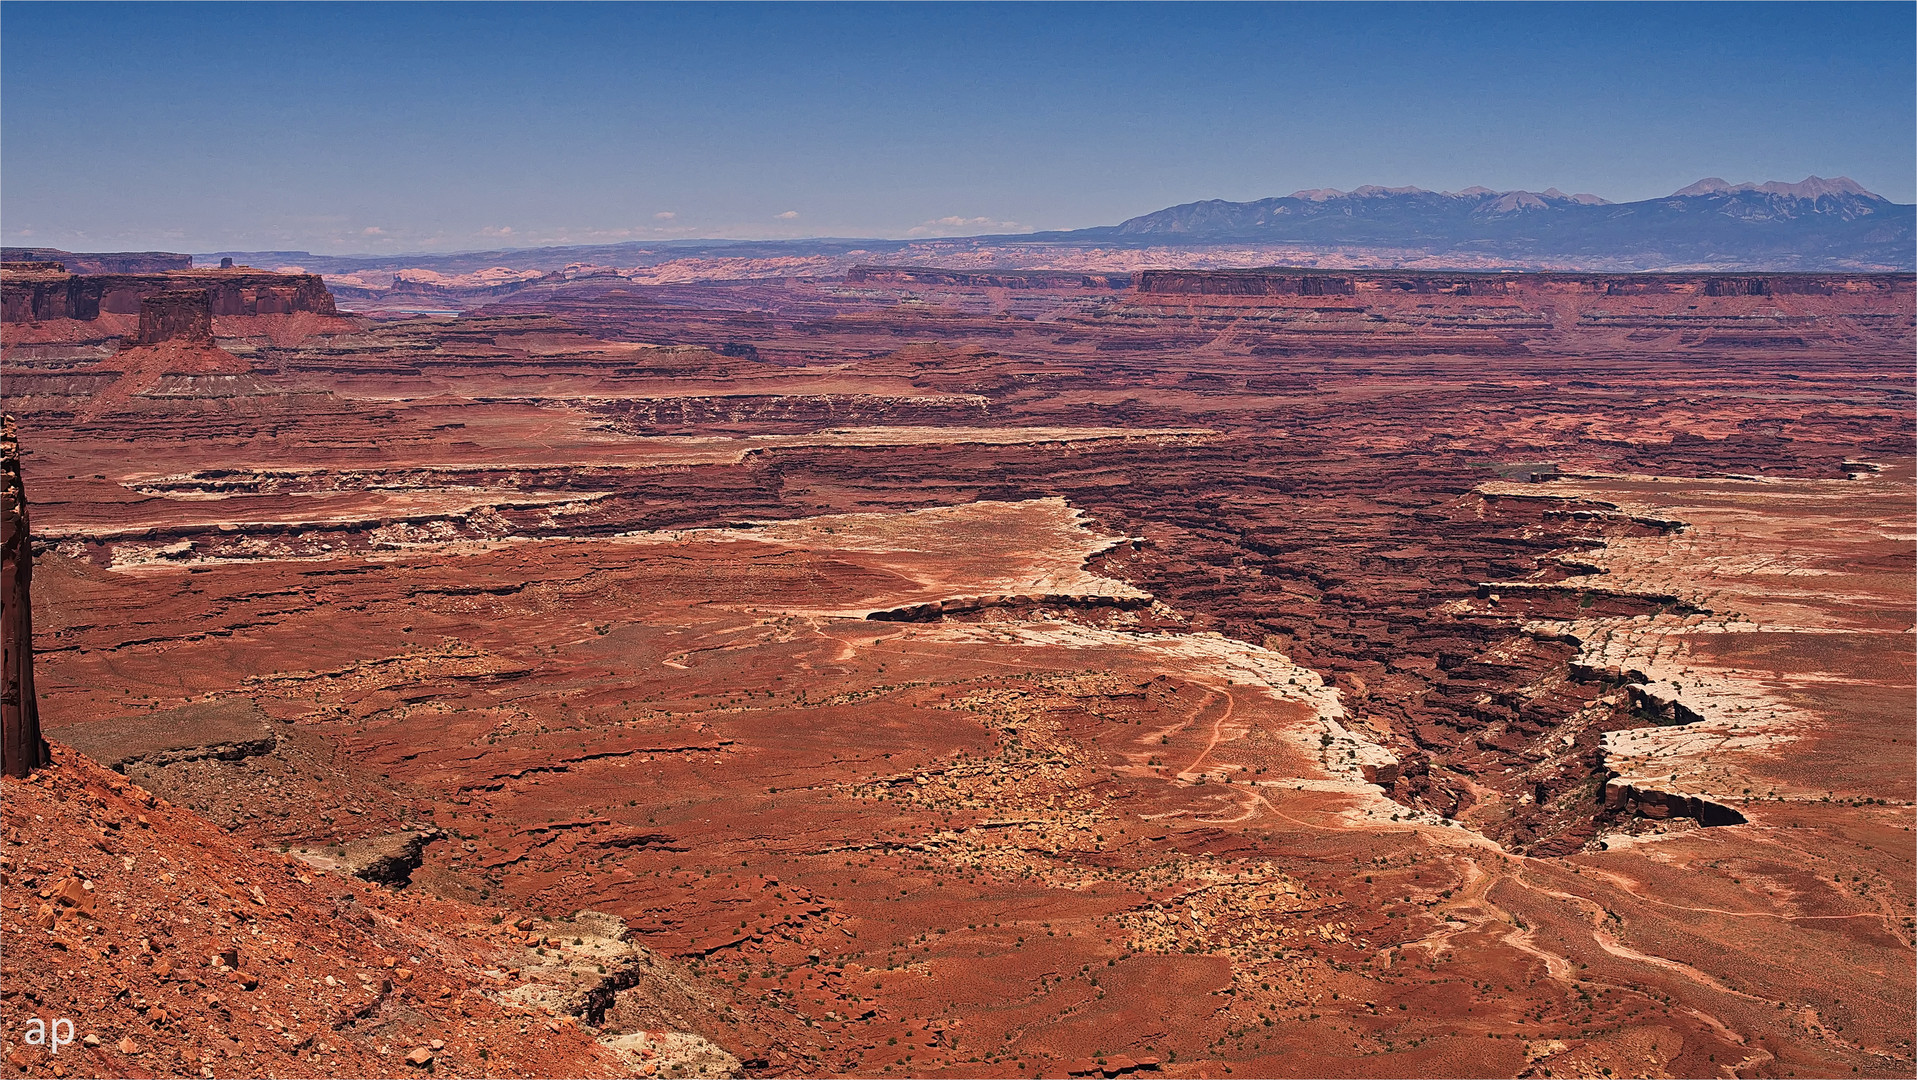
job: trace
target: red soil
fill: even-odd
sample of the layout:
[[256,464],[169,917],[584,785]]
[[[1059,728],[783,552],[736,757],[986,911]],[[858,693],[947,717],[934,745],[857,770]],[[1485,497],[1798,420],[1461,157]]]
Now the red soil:
[[[626,1076],[619,1062],[577,1026],[536,1011],[503,1007],[487,995],[509,979],[496,967],[517,958],[520,944],[483,909],[316,872],[293,859],[246,843],[62,747],[52,764],[26,781],[4,780],[6,933],[4,1018],[11,1042],[5,1066],[11,1075],[178,1076],[383,1076],[413,1072],[404,1055],[425,1048],[435,1071],[475,1075]],[[56,1056],[21,1042],[28,1018],[72,1018],[76,1042]]]

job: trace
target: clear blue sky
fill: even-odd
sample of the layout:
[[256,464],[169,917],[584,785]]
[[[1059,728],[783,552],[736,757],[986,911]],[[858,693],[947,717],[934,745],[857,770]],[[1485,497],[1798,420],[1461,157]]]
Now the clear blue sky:
[[1067,228],[1108,223],[1180,202],[1365,184],[1582,190],[1620,201],[1662,195],[1709,174],[1735,181],[1846,175],[1902,203],[1917,197],[1913,4],[1886,4],[809,6],[57,4],[0,4],[0,232],[8,242],[90,249],[305,249],[326,253],[464,249],[672,237],[893,236]]

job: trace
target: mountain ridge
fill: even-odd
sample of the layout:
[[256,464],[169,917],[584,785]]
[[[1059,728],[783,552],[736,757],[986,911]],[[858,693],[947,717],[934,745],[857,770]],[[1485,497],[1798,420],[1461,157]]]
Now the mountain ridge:
[[1813,175],[1799,182],[1731,183],[1711,176],[1661,198],[1614,204],[1595,195],[1468,188],[1454,193],[1367,185],[1352,190],[1306,189],[1287,196],[1243,202],[1208,200],[1177,205],[1107,226],[1027,237],[1060,241],[1179,241],[1187,243],[1308,243],[1501,257],[1521,265],[1543,261],[1624,260],[1643,270],[1706,265],[1753,270],[1917,269],[1917,207],[1894,203],[1845,177],[1827,179]]

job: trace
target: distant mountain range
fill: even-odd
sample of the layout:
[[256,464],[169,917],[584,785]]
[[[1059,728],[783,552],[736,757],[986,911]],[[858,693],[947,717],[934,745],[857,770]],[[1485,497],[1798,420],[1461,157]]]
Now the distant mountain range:
[[[259,267],[298,267],[327,275],[350,295],[400,289],[399,275],[445,275],[448,288],[506,289],[522,279],[582,265],[621,268],[637,281],[731,280],[782,276],[835,277],[860,264],[1128,272],[1133,269],[1287,265],[1327,268],[1528,269],[1619,271],[1917,271],[1917,206],[1894,203],[1848,179],[1811,177],[1799,182],[1739,183],[1708,177],[1662,198],[1616,204],[1591,194],[1473,188],[1452,192],[1366,186],[1350,191],[1315,189],[1249,202],[1210,200],[1169,207],[1109,226],[1054,232],[913,240],[830,238],[749,241],[685,240],[403,255],[317,255],[303,251],[229,251],[195,255],[199,265],[216,265],[222,255]],[[54,257],[11,248],[6,258]]]
[[1205,201],[1170,207],[1111,226],[1026,236],[1026,241],[1182,244],[1272,244],[1386,248],[1428,255],[1502,259],[1518,265],[1560,264],[1609,269],[1709,268],[1771,270],[1917,269],[1917,206],[1894,203],[1847,178],[1825,179],[1813,176],[1799,183],[1734,184],[1708,177],[1663,198],[1615,204],[1593,195],[1469,188],[1458,192],[1367,186],[1348,192],[1320,188],[1251,202]]

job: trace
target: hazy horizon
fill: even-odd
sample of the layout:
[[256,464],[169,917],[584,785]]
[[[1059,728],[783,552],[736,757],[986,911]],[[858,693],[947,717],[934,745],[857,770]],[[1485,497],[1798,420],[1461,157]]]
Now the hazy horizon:
[[85,250],[286,250],[377,255],[690,239],[922,238],[1082,228],[1203,199],[1255,200],[1309,188],[1373,185],[1589,192],[1620,203],[1661,196],[1709,175],[1735,182],[1846,176],[1898,203],[1917,201],[1909,5],[1774,5],[1728,12],[1720,6],[777,6],[45,6],[8,3],[0,80],[0,233],[6,243]]
[[[1020,236],[1045,236],[1037,229],[1020,233],[976,233],[886,237],[882,236],[667,237],[603,241],[477,245],[472,247],[413,251],[405,250],[383,251],[358,250],[318,251],[302,248],[255,248],[233,247],[174,252],[202,257],[271,252],[302,253],[327,259],[383,259],[413,256],[433,257],[494,252],[522,252],[560,248],[636,245],[661,248],[680,246],[697,248],[709,245],[780,243],[854,243],[910,244],[987,239],[1000,239],[1014,244]],[[13,244],[9,246],[36,247],[58,247],[45,244]],[[1272,241],[1294,245],[1296,241]]]

